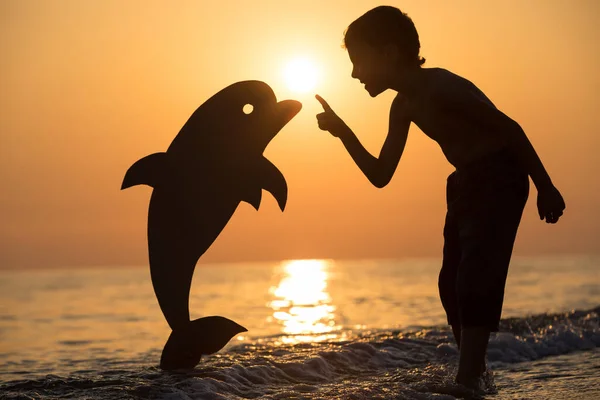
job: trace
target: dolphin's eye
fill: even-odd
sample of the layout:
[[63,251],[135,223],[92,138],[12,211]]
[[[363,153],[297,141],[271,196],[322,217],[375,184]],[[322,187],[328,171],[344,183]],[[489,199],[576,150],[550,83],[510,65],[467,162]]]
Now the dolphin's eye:
[[254,108],[252,104],[247,104],[243,106],[243,112],[248,115],[249,114],[251,114],[253,112]]

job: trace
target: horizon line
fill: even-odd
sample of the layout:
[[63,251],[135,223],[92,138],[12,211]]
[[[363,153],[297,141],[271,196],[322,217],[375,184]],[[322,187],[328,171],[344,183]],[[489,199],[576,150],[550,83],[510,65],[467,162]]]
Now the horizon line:
[[[318,257],[269,259],[229,260],[217,260],[205,261],[199,260],[196,265],[198,267],[209,266],[228,265],[232,267],[247,265],[266,264],[282,264],[288,262],[302,260],[314,260],[345,263],[350,262],[364,262],[375,261],[379,262],[394,261],[423,260],[443,260],[441,255],[408,255],[406,256],[390,256],[352,257],[348,258],[342,257]],[[119,263],[109,264],[93,264],[86,263],[79,265],[71,264],[60,265],[56,264],[50,265],[0,265],[0,272],[5,271],[61,270],[84,269],[112,269],[123,268],[130,269],[145,268],[149,267],[149,263],[131,264]],[[534,253],[521,252],[512,255],[512,259],[525,258],[550,258],[557,257],[561,258],[570,257],[600,257],[600,252],[556,252]]]

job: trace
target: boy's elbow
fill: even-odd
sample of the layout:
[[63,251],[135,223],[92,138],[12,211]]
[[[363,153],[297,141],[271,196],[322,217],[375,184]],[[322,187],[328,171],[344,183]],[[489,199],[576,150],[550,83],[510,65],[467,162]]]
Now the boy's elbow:
[[371,182],[375,187],[380,189],[385,187],[391,180],[391,176],[389,176],[381,174],[373,177],[370,180]]
[[394,174],[395,170],[395,166],[392,168],[391,164],[381,163],[373,172],[369,178],[371,182],[375,187],[379,188],[383,188],[389,184]]

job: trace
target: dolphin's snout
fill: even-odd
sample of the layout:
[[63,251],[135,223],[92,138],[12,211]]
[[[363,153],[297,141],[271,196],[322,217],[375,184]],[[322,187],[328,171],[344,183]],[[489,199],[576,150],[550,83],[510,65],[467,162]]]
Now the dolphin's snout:
[[302,105],[299,101],[293,100],[284,100],[277,103],[278,113],[282,123],[281,126],[282,127],[290,121],[294,116],[298,114],[302,107]]

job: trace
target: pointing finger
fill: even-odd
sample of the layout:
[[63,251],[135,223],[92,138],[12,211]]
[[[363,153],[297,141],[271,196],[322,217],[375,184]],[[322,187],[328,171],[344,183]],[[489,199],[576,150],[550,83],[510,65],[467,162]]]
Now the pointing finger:
[[333,112],[333,111],[329,105],[319,94],[315,95],[316,98],[322,106],[325,111],[329,112]]

